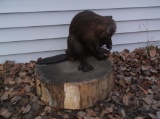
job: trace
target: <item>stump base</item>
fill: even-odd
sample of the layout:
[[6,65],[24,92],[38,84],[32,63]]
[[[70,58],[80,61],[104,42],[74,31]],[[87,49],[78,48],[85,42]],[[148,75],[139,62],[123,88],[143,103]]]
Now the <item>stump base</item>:
[[83,109],[94,106],[97,102],[105,100],[114,85],[114,72],[113,67],[110,61],[107,60],[99,61],[92,57],[90,57],[86,60],[94,67],[94,70],[89,72],[84,73],[80,71],[79,72],[77,68],[79,64],[78,60],[74,62],[67,61],[59,62],[54,64],[46,65],[37,65],[36,68],[36,83],[37,93],[43,102],[55,108],[60,109]]

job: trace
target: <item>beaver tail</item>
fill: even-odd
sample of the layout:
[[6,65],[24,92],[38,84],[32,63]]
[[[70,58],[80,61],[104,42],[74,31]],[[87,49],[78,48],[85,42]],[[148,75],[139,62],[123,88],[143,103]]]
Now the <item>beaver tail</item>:
[[51,64],[63,61],[65,61],[67,58],[66,54],[61,54],[59,55],[58,55],[50,57],[45,58],[37,61],[37,64],[40,65],[47,64]]

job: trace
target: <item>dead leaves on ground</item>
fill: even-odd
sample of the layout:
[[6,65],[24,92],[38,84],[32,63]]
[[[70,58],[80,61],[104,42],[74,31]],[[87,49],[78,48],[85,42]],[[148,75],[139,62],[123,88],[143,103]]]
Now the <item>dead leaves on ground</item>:
[[[113,91],[111,97],[112,98],[114,97],[113,101],[116,102],[113,104],[117,105],[120,103],[124,108],[126,112],[128,112],[125,118],[135,118],[137,117],[135,116],[140,116],[136,118],[147,118],[146,117],[155,119],[156,118],[158,119],[158,115],[160,110],[160,106],[158,106],[158,104],[160,100],[160,51],[157,47],[149,46],[151,47],[137,49],[130,53],[129,52],[129,51],[124,50],[124,51],[119,53],[119,52],[114,53],[110,56],[113,61],[115,65],[115,76],[116,87]],[[119,94],[121,95],[117,95],[117,93]]]
[[109,55],[109,60],[114,63],[115,73],[115,87],[112,91],[107,99],[103,102],[98,103],[95,107],[89,108],[85,110],[75,110],[77,111],[69,110],[55,110],[49,106],[43,104],[36,95],[34,70],[36,63],[32,62],[24,64],[16,64],[12,61],[8,61],[4,64],[0,64],[0,118],[10,118],[15,119],[19,118],[26,119],[72,119],[130,119],[160,119],[160,49],[156,47],[150,46],[151,47],[135,49],[133,52],[129,52],[126,48],[123,52],[115,52]]
[[[31,110],[31,106],[33,102],[30,100],[34,97],[36,97],[35,87],[34,70],[36,62],[32,62],[24,64],[15,64],[14,62],[10,61],[6,61],[6,63],[1,65],[0,66],[0,76],[2,81],[3,79],[3,84],[1,85],[0,83],[0,101],[1,99],[0,108],[0,115],[6,118],[9,118],[12,114],[12,118],[13,117],[21,118],[21,116],[27,113]],[[37,98],[38,100],[38,97]]]

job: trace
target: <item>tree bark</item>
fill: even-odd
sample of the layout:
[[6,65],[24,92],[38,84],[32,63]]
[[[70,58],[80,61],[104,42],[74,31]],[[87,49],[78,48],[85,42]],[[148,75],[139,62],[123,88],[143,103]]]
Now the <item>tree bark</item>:
[[94,106],[97,102],[103,101],[105,100],[112,89],[114,85],[114,72],[113,67],[110,61],[107,60],[99,61],[94,58],[91,57],[87,59],[91,65],[94,66],[94,71],[92,71],[84,73],[80,71],[76,70],[79,64],[79,62],[75,61],[76,62],[65,61],[52,64],[48,65],[37,65],[36,68],[36,82],[37,94],[45,104],[47,104],[57,109],[83,109]]

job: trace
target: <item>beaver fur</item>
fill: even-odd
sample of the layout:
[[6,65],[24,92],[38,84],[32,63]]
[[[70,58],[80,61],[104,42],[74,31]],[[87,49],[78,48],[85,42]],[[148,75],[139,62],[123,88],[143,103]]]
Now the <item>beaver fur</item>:
[[113,19],[112,20],[112,16],[101,16],[91,11],[85,11],[78,13],[72,20],[69,29],[69,35],[67,41],[67,47],[66,54],[63,54],[51,57],[48,57],[37,61],[37,64],[41,65],[46,64],[50,64],[55,63],[60,61],[69,60],[79,60],[80,62],[80,66],[79,64],[78,70],[80,70],[84,72],[90,71],[94,69],[94,67],[89,64],[86,59],[87,56],[91,55],[100,60],[106,59],[105,53],[106,51],[105,49],[101,48],[103,45],[106,45],[106,48],[110,50],[112,49],[112,40],[111,38],[114,33],[115,33],[116,29],[116,25]]
[[101,16],[91,11],[84,11],[79,13],[72,19],[69,29],[69,35],[67,41],[67,48],[66,52],[67,56],[67,59],[72,60],[79,60],[80,62],[80,66],[79,64],[78,70],[80,70],[84,72],[90,71],[94,69],[94,67],[89,64],[86,59],[87,56],[91,55],[100,60],[102,60],[106,58],[104,54],[104,50],[101,47],[106,44],[106,48],[110,50],[112,49],[112,40],[111,38],[113,34],[114,34],[116,30],[116,26],[115,22],[112,18],[112,16]]

